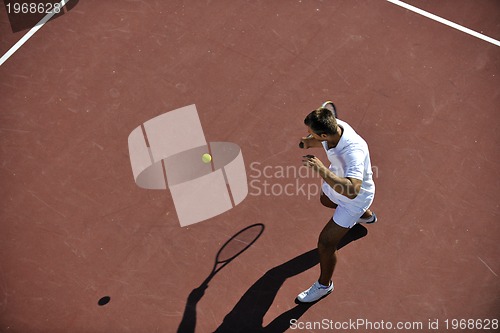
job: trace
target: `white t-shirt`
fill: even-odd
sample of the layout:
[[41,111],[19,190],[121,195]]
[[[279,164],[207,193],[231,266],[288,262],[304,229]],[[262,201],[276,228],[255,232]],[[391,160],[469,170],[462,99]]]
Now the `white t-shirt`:
[[361,190],[355,199],[350,199],[343,195],[337,192],[327,184],[324,184],[323,189],[327,188],[329,193],[325,193],[331,200],[339,205],[346,206],[352,206],[357,208],[366,210],[372,202],[375,192],[375,185],[372,178],[373,173],[372,170],[368,146],[362,137],[358,135],[350,125],[343,121],[337,119],[337,124],[343,128],[343,133],[336,147],[329,149],[326,141],[322,142],[330,163],[329,169],[339,177],[352,178],[362,180]]

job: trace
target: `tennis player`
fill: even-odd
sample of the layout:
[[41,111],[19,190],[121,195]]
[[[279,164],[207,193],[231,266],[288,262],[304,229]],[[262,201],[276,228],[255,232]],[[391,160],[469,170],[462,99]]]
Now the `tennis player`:
[[315,155],[307,155],[303,157],[303,164],[313,169],[323,178],[322,191],[320,201],[324,206],[335,209],[333,216],[320,233],[318,241],[318,249],[320,260],[320,277],[311,287],[298,295],[297,300],[304,303],[314,302],[328,295],[334,288],[332,277],[337,260],[337,248],[340,241],[356,223],[374,223],[378,220],[376,216],[369,208],[373,202],[375,191],[375,185],[372,178],[372,171],[370,157],[367,143],[346,122],[336,119],[337,112],[334,105],[331,101],[327,101],[320,107],[307,115],[304,122],[308,129],[309,135],[301,140],[300,147],[306,149],[316,147],[324,149],[330,162],[328,169]]

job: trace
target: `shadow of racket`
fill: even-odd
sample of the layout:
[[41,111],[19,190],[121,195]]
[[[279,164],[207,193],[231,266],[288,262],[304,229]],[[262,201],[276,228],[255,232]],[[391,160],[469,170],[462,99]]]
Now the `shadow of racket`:
[[265,228],[264,224],[258,223],[246,227],[238,232],[225,242],[216,254],[215,261],[212,270],[205,280],[201,284],[201,285],[192,291],[188,297],[183,317],[179,326],[177,332],[195,332],[196,324],[196,306],[203,296],[212,278],[223,268],[253,245],[262,234]]
[[256,242],[263,232],[265,228],[263,224],[253,224],[241,230],[230,238],[219,250],[216,255],[215,262],[211,272],[203,283],[206,284],[223,268],[227,265]]

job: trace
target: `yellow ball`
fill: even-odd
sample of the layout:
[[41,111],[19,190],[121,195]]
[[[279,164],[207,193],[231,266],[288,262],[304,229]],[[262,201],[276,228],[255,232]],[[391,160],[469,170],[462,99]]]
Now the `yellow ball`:
[[210,163],[212,159],[211,155],[207,153],[206,153],[202,155],[202,161],[205,163]]

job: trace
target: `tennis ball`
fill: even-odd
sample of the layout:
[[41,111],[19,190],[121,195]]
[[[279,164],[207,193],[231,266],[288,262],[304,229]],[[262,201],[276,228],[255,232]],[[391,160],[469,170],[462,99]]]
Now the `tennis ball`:
[[207,153],[206,153],[202,155],[202,159],[203,163],[210,163],[212,159],[211,155]]

